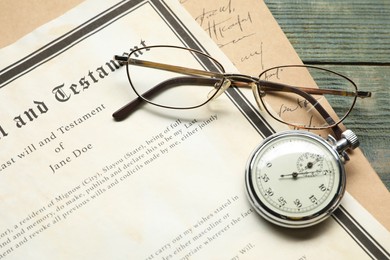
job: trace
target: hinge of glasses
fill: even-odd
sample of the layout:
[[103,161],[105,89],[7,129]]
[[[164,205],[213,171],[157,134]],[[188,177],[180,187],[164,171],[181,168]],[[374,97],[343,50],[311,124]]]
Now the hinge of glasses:
[[124,56],[115,55],[114,58],[115,60],[119,62],[120,65],[126,65],[128,62],[128,58]]

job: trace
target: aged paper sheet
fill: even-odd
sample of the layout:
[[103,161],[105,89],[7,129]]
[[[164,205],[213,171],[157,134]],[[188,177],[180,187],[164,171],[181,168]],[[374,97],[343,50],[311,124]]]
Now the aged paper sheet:
[[[255,214],[246,200],[243,181],[243,173],[248,155],[264,136],[264,115],[254,112],[245,95],[233,90],[206,106],[192,111],[166,111],[146,105],[122,123],[114,122],[111,117],[112,112],[135,96],[129,88],[124,70],[111,60],[114,54],[121,54],[145,45],[170,44],[196,48],[212,53],[231,73],[236,70],[219,49],[175,1],[108,1],[98,4],[92,1],[87,1],[61,18],[46,25],[12,46],[1,50],[0,97],[3,108],[0,112],[1,178],[1,191],[0,258],[27,259],[256,259],[260,256],[265,258],[284,259],[286,255],[294,259],[318,259],[324,256],[334,259],[389,256],[389,233],[347,193],[341,208],[334,216],[319,226],[301,230],[289,230],[271,225]],[[248,114],[260,117],[256,124],[247,120]],[[273,124],[267,126],[278,132],[283,127]]]

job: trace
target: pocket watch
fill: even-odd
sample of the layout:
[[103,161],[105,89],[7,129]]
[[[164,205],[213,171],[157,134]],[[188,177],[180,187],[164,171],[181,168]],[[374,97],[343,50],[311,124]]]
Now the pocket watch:
[[319,223],[329,217],[339,205],[345,191],[346,183],[344,164],[349,158],[345,150],[356,148],[359,144],[357,137],[351,130],[345,130],[338,141],[330,135],[327,140],[310,132],[291,130],[275,134],[267,138],[254,150],[249,159],[246,167],[245,178],[246,190],[251,204],[258,213],[267,220],[280,226],[292,228],[299,228],[311,226]]

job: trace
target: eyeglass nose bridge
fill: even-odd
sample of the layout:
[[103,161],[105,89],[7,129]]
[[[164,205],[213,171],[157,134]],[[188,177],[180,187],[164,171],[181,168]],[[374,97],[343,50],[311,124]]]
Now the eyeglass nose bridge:
[[217,82],[214,84],[214,88],[208,93],[207,98],[213,100],[217,98],[228,89],[231,85],[232,84],[230,80],[223,77],[222,82]]

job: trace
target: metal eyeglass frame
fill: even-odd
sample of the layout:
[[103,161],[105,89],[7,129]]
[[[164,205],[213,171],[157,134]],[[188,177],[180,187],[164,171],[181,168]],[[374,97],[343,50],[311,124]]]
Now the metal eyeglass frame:
[[[200,51],[179,46],[161,45],[155,45],[153,46],[147,46],[133,51],[127,56],[121,56],[117,55],[113,57],[122,65],[126,65],[128,78],[133,91],[137,94],[137,98],[128,103],[112,114],[114,119],[118,121],[123,120],[140,106],[146,102],[161,107],[175,109],[190,109],[199,107],[218,97],[230,86],[251,88],[255,97],[259,109],[264,108],[271,117],[280,122],[296,128],[315,130],[330,129],[331,127],[338,137],[342,132],[338,126],[349,114],[355,105],[357,97],[364,98],[371,97],[371,92],[365,91],[358,91],[356,84],[346,76],[330,70],[314,66],[306,65],[286,65],[274,67],[261,72],[258,78],[242,74],[232,74],[226,73],[222,65],[212,57]],[[304,98],[312,104],[328,124],[327,126],[312,126],[298,125],[286,122],[276,117],[269,111],[262,98],[267,91],[277,91],[294,93]],[[312,68],[328,72],[339,76],[350,82],[355,89],[355,92],[351,91],[333,90],[314,88],[306,88],[273,82],[262,80],[259,78],[265,73],[276,68],[285,68],[287,67],[297,67]],[[141,51],[145,49],[158,48],[158,47],[175,48],[189,51],[193,53],[201,55],[213,61],[219,68],[222,73],[195,69],[138,59],[130,58],[133,53]],[[215,86],[215,91],[208,98],[205,102],[195,106],[185,107],[172,107],[154,103],[146,98],[156,95],[167,88],[172,87],[179,86],[184,84],[188,85],[211,86]],[[137,92],[132,83],[128,67],[130,65],[140,66],[180,73],[191,77],[177,77],[164,81],[153,87],[146,92],[141,94]],[[351,106],[347,113],[336,122],[312,95],[318,95],[329,94],[343,96],[350,96],[354,98]]]

